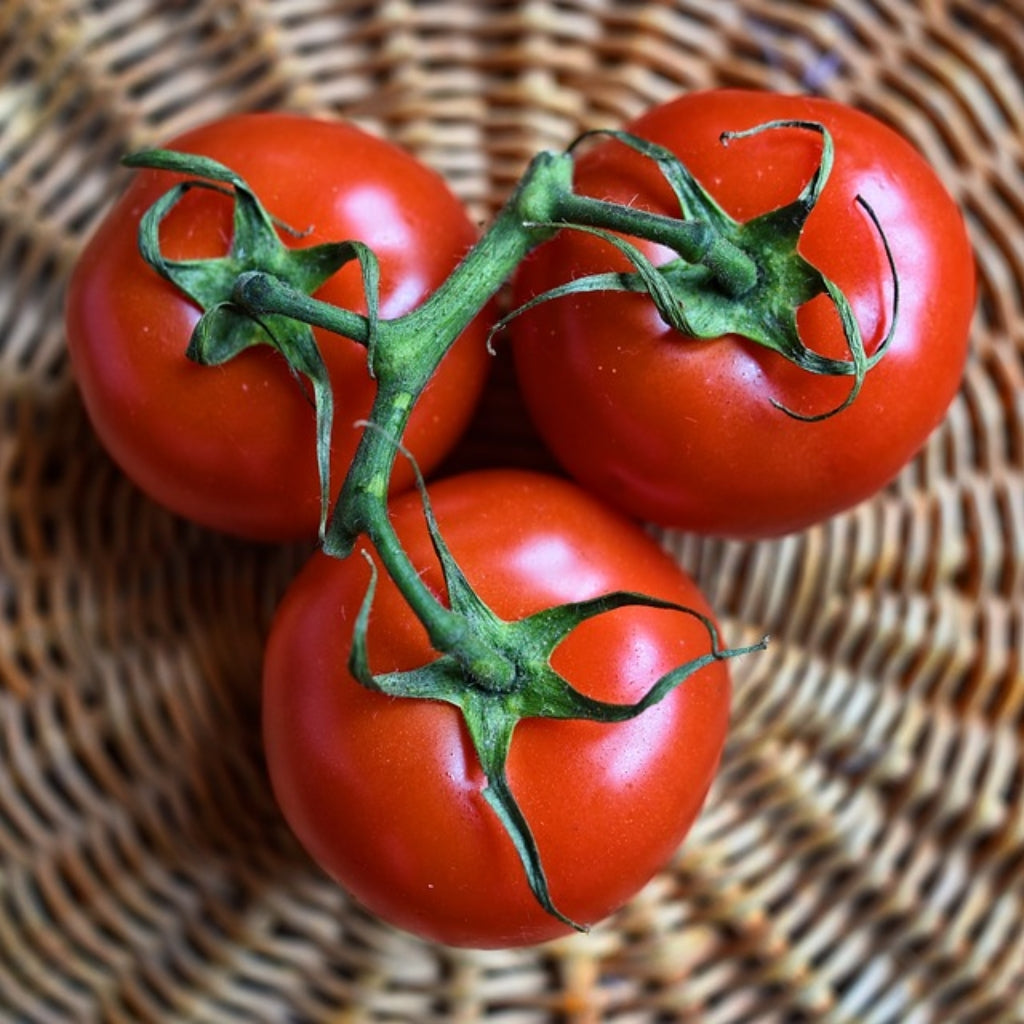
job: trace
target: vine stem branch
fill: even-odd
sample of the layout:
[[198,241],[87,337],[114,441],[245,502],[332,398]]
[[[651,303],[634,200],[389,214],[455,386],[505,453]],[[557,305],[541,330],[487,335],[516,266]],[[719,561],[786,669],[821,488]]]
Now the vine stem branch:
[[[576,691],[550,664],[553,650],[580,623],[620,607],[641,606],[698,614],[644,595],[622,592],[558,606],[517,621],[504,621],[482,603],[444,542],[420,479],[423,508],[447,593],[434,593],[411,560],[389,518],[388,499],[394,464],[415,405],[449,350],[533,250],[562,230],[585,230],[618,248],[633,270],[579,276],[532,299],[512,316],[542,302],[588,291],[644,292],[681,340],[740,334],[775,351],[810,372],[854,377],[848,404],[889,339],[869,359],[846,297],[796,251],[803,225],[829,176],[832,142],[822,125],[799,123],[823,136],[821,167],[803,192],[788,205],[741,224],[726,215],[674,155],[623,132],[614,136],[658,164],[679,201],[679,216],[672,217],[575,193],[573,151],[540,153],[530,162],[508,202],[443,283],[417,307],[393,319],[379,318],[377,257],[361,242],[345,241],[304,248],[284,245],[278,225],[239,176],[208,159],[165,151],[148,152],[132,162],[194,176],[173,188],[147,212],[139,232],[145,260],[204,309],[187,354],[207,366],[224,362],[252,344],[270,343],[313,388],[323,511],[321,546],[330,557],[347,558],[363,537],[429,636],[438,658],[407,672],[375,674],[368,662],[367,631],[376,580],[375,564],[354,633],[349,668],[358,682],[391,695],[445,700],[460,707],[489,783],[483,792],[515,844],[535,896],[546,909],[575,927],[552,903],[536,843],[505,777],[505,758],[515,725],[523,717],[571,717],[610,722],[637,716],[709,662],[747,654],[763,645],[723,650],[712,622],[701,616],[711,638],[711,650],[660,677],[637,704],[605,706]],[[328,481],[334,406],[330,377],[312,328],[326,330],[363,346],[376,393],[355,453],[329,517]],[[159,245],[159,223],[187,190],[200,186],[226,192],[235,198],[235,234],[228,255],[210,260],[174,261],[164,256]],[[839,310],[851,355],[847,360],[826,359],[808,350],[798,335],[796,311],[824,292]],[[334,307],[313,297],[324,280],[355,259],[362,270],[367,313]],[[641,240],[670,248],[676,258],[656,266],[635,242]],[[794,124],[780,121],[729,138]]]

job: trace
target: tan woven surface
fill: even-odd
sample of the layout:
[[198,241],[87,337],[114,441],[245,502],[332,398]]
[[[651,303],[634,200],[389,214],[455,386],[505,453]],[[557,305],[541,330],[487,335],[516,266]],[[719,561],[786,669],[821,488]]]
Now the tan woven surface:
[[[0,1019],[5,1022],[598,1022],[1009,1024],[1024,1021],[1024,155],[1024,2],[1020,0],[772,0],[452,2],[313,0],[116,1],[0,0]],[[351,906],[297,849],[267,793],[257,731],[260,641],[275,600],[304,553],[253,548],[210,535],[154,508],[113,467],[90,432],[67,371],[60,313],[63,284],[83,237],[122,181],[118,156],[224,111],[274,106],[352,116],[438,167],[481,219],[495,210],[535,148],[562,146],[581,129],[615,123],[682,89],[721,83],[815,90],[868,108],[922,146],[966,209],[980,262],[981,297],[966,380],[948,420],[916,463],[880,498],[809,533],[758,546],[665,537],[710,594],[734,643],[772,633],[771,651],[738,667],[734,738],[706,813],[673,865],[616,918],[588,935],[538,950],[481,954],[436,949],[394,932]],[[538,460],[507,391],[495,396],[465,457]]]

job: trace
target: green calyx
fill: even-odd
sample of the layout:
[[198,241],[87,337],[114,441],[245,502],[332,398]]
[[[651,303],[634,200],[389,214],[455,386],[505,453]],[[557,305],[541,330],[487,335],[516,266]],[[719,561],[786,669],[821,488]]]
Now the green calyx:
[[[372,559],[370,582],[354,628],[349,668],[360,684],[389,696],[443,701],[459,708],[487,781],[482,794],[513,842],[533,894],[544,909],[574,930],[585,931],[586,927],[563,914],[552,899],[536,840],[513,792],[505,769],[515,727],[525,718],[580,719],[610,724],[630,720],[652,707],[706,665],[764,649],[767,640],[742,648],[722,649],[714,622],[694,609],[635,592],[617,591],[586,600],[548,608],[519,620],[502,620],[480,599],[446,546],[431,506],[424,481],[417,471],[417,480],[432,545],[442,572],[449,605],[440,613],[442,626],[428,631],[439,658],[409,671],[374,674],[369,666],[367,635],[378,575]],[[710,650],[658,678],[637,702],[626,704],[604,702],[584,695],[551,666],[551,657],[559,645],[582,623],[621,608],[643,606],[696,617],[707,630]],[[410,566],[394,577],[400,586],[407,571],[416,571]]]
[[[528,309],[546,301],[583,292],[625,291],[648,294],[666,323],[686,337],[708,340],[735,333],[776,352],[811,374],[854,378],[846,398],[838,407],[808,417],[772,402],[794,418],[815,421],[834,415],[856,400],[868,371],[883,357],[894,334],[898,315],[899,291],[893,258],[876,216],[865,201],[857,200],[879,232],[893,279],[893,304],[887,333],[870,357],[848,299],[836,285],[797,251],[802,231],[827,182],[833,163],[834,146],[830,133],[819,122],[787,121],[768,122],[746,131],[722,133],[723,145],[778,128],[796,128],[817,133],[823,138],[820,163],[798,196],[790,203],[744,223],[735,220],[722,209],[671,151],[621,131],[587,133],[608,136],[657,163],[679,204],[680,218],[666,218],[577,196],[567,197],[559,208],[561,226],[592,232],[619,250],[634,268],[632,272],[597,274],[569,281],[540,295],[506,316],[499,329]],[[848,359],[827,358],[808,347],[799,335],[797,313],[804,304],[824,293],[837,310],[849,354]],[[620,231],[676,249],[678,257],[657,268],[634,243],[621,236]]]
[[[260,315],[239,303],[239,292],[252,275],[271,280],[302,295],[311,295],[343,266],[357,260],[362,271],[368,311],[364,341],[370,347],[376,334],[379,272],[376,257],[368,247],[356,241],[333,242],[302,248],[287,247],[279,236],[282,231],[298,236],[299,232],[272,219],[242,177],[207,157],[164,150],[149,150],[126,159],[127,166],[164,170],[190,176],[163,195],[144,215],[139,228],[140,252],[153,269],[196,302],[203,312],[185,354],[200,365],[220,365],[252,346],[267,345],[281,353],[296,376],[308,383],[315,412],[318,464],[321,492],[321,536],[325,535],[330,495],[330,442],[334,411],[333,395],[327,369],[310,325],[290,315],[272,312]],[[220,258],[177,260],[166,258],[160,246],[160,226],[166,217],[191,189],[202,188],[224,193],[233,198],[233,235],[228,253]]]
[[[307,246],[285,244],[283,235],[302,236],[273,219],[239,175],[205,157],[160,150],[144,152],[126,161],[129,165],[169,171],[183,177],[150,208],[139,227],[140,253],[153,268],[194,300],[203,312],[186,353],[199,364],[220,364],[254,345],[269,345],[280,354],[309,394],[315,413],[323,551],[345,558],[364,540],[378,555],[354,631],[349,668],[359,683],[388,695],[444,701],[459,708],[486,777],[484,797],[508,832],[539,904],[566,924],[580,928],[553,903],[534,836],[515,798],[505,767],[517,723],[535,717],[621,722],[645,712],[708,663],[759,650],[764,644],[724,650],[712,622],[695,611],[636,593],[620,592],[552,608],[513,622],[501,619],[480,600],[446,547],[417,470],[427,523],[448,595],[445,603],[432,593],[404,550],[389,521],[387,500],[393,465],[414,406],[452,344],[534,248],[561,230],[591,231],[625,254],[633,270],[573,280],[539,296],[498,325],[538,303],[589,290],[646,293],[669,325],[692,339],[740,334],[783,355],[808,372],[851,378],[850,394],[831,416],[856,398],[866,375],[884,354],[895,327],[898,302],[896,275],[890,333],[869,357],[846,296],[796,251],[804,225],[825,186],[832,163],[832,139],[822,125],[807,122],[775,122],[723,137],[725,143],[779,127],[797,127],[821,134],[823,151],[817,171],[793,202],[743,224],[729,217],[669,151],[622,132],[604,133],[656,163],[678,199],[679,216],[667,217],[578,195],[573,191],[573,146],[564,154],[539,153],[504,208],[444,283],[417,308],[390,321],[379,316],[377,260],[371,250],[355,240]],[[589,619],[629,606],[646,606],[698,617],[708,630],[710,651],[654,681],[634,705],[609,704],[585,697],[551,666],[552,654],[573,630]],[[334,395],[313,328],[327,330],[366,347],[368,373],[377,383],[376,399],[332,510],[329,502]],[[374,674],[368,660],[367,635],[380,563],[426,630],[438,657],[409,672]],[[233,239],[224,257],[196,260],[170,260],[160,248],[160,225],[190,190],[199,188],[224,194],[234,201]],[[824,293],[838,310],[849,352],[848,359],[828,359],[810,350],[798,335],[796,315],[802,305]],[[366,314],[339,309],[313,295],[341,266],[358,262],[364,286]],[[656,268],[630,237],[668,246],[677,257]]]

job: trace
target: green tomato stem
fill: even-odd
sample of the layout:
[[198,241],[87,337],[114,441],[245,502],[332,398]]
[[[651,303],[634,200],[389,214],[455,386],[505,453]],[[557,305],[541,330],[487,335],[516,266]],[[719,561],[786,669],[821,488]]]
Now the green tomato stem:
[[[493,661],[488,650],[476,650],[472,638],[466,636],[465,622],[451,611],[429,590],[394,535],[387,514],[387,497],[394,461],[415,403],[452,344],[487,304],[528,253],[557,230],[550,225],[553,204],[571,188],[572,162],[570,156],[542,153],[531,163],[512,197],[489,228],[440,287],[419,306],[401,317],[377,322],[372,331],[370,318],[317,300],[269,274],[249,272],[238,279],[232,300],[253,317],[285,316],[343,335],[368,347],[371,373],[378,385],[369,420],[371,426],[364,429],[322,541],[326,554],[346,558],[359,536],[366,533],[389,574],[424,625],[436,649],[446,652],[458,647],[466,661],[480,666]],[[495,667],[499,675],[507,675],[507,666]]]
[[368,344],[370,336],[369,317],[316,299],[271,273],[260,270],[252,270],[240,274],[231,292],[232,304],[253,316],[279,315],[338,334],[364,345]]
[[567,225],[594,227],[621,232],[672,248],[687,264],[706,266],[714,282],[728,297],[739,298],[746,294],[756,285],[759,275],[758,266],[754,259],[705,220],[683,220],[573,193],[560,197],[557,207],[557,219]]

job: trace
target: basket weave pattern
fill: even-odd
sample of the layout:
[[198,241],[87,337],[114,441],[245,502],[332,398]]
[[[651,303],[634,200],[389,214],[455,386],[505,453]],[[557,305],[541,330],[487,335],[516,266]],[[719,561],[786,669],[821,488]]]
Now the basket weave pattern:
[[[1024,1020],[1024,19],[1022,0],[758,0],[447,2],[324,0],[0,0],[0,1022],[166,1022],[596,1022],[1018,1024]],[[396,932],[361,911],[315,870],[290,837],[268,793],[258,737],[260,645],[274,604],[305,552],[256,548],[211,535],[156,509],[123,478],[92,437],[68,372],[61,316],[62,287],[84,238],[124,180],[118,157],[227,111],[275,107],[350,118],[408,148],[440,171],[481,221],[493,214],[536,149],[561,147],[583,129],[613,125],[682,90],[723,84],[817,91],[860,106],[895,125],[925,152],[965,209],[979,260],[980,297],[967,376],[949,417],[914,464],[879,498],[810,531],[772,543],[739,545],[664,533],[664,544],[698,577],[735,644],[772,634],[770,651],[736,667],[735,732],[706,812],[672,864],[615,918],[586,935],[534,950],[485,954],[438,949]],[[466,457],[540,460],[507,391],[495,391]]]

